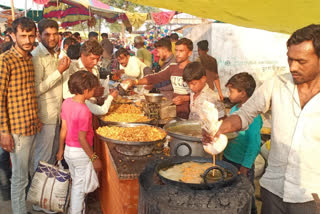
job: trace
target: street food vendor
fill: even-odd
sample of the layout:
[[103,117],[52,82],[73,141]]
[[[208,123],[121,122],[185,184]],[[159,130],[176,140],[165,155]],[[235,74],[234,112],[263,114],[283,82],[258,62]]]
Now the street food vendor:
[[174,92],[173,97],[173,102],[176,106],[177,116],[184,119],[188,119],[189,114],[190,110],[189,106],[190,98],[189,92],[189,88],[186,82],[184,82],[182,77],[185,66],[190,62],[189,57],[191,56],[193,48],[193,44],[191,40],[186,38],[183,38],[176,42],[176,48],[175,46],[176,54],[176,63],[172,63],[165,69],[160,72],[155,74],[149,75],[141,79],[136,81],[130,80],[126,80],[123,82],[129,82],[131,86],[136,85],[153,85],[167,80],[171,80],[171,83],[173,87]]
[[123,48],[120,48],[115,54],[117,59],[119,62],[120,66],[120,70],[115,73],[118,78],[130,78],[139,79],[143,78],[146,74],[151,74],[152,72],[151,68],[147,66],[135,56],[130,56],[129,51]]
[[202,66],[200,62],[190,62],[185,68],[183,74],[183,79],[188,85],[191,91],[190,98],[190,111],[189,120],[200,120],[200,116],[202,108],[204,101],[208,101],[214,104],[218,111],[218,117],[222,119],[225,115],[225,109],[224,105],[220,100],[218,93],[209,88],[209,85],[207,84],[206,69]]
[[[316,214],[316,204],[313,198],[312,193],[320,194],[320,170],[319,166],[320,160],[320,134],[318,125],[320,120],[320,25],[313,24],[298,30],[292,34],[287,43],[288,52],[287,53],[289,66],[291,74],[289,73],[274,76],[273,78],[264,82],[261,87],[256,90],[252,96],[239,110],[223,121],[222,125],[216,135],[241,130],[245,130],[253,120],[259,113],[266,112],[272,105],[272,122],[271,149],[268,158],[268,166],[265,173],[260,181],[261,188],[262,208],[262,214],[296,214],[305,213]],[[214,139],[213,137],[204,132],[204,144]]]

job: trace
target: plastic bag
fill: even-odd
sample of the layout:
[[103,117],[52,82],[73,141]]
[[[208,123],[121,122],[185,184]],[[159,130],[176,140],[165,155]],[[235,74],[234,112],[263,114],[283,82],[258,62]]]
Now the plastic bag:
[[[200,113],[201,123],[202,129],[214,136],[216,134],[220,127],[222,123],[222,121],[218,121],[219,117],[218,111],[213,103],[206,101],[205,101],[202,106],[202,110]],[[204,145],[204,150],[208,153],[212,155],[215,155],[220,153],[226,148],[228,140],[226,136],[222,134],[218,137],[220,138],[215,138],[210,144],[206,145]]]
[[109,92],[109,84],[110,76],[108,75],[106,79],[103,80],[103,79],[100,80],[102,88],[103,86],[104,88],[104,93],[102,97],[104,97],[108,96]]

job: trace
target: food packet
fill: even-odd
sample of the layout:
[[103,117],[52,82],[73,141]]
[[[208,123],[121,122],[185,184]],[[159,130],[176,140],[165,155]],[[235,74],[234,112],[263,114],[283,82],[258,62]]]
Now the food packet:
[[[201,123],[202,129],[214,136],[216,134],[220,127],[222,123],[222,121],[218,121],[219,117],[218,111],[214,104],[210,102],[206,101],[205,101],[202,106],[202,110],[200,113]],[[204,145],[204,150],[208,153],[212,155],[215,155],[220,153],[224,150],[227,145],[228,140],[226,136],[222,134],[217,138],[214,138],[214,139],[210,144]]]

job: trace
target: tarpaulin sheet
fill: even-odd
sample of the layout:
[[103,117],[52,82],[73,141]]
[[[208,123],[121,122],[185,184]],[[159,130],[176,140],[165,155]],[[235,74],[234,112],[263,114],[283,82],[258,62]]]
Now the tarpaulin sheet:
[[241,26],[262,29],[276,32],[287,33],[291,33],[300,28],[312,23],[316,24],[320,22],[320,15],[319,11],[320,5],[320,0],[267,0],[263,1],[251,0],[128,0],[134,3],[173,10],[176,11],[188,13],[200,17],[213,19]]

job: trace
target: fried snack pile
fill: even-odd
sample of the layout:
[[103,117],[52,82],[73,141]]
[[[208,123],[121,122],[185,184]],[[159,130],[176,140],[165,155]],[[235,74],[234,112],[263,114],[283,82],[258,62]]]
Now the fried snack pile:
[[163,139],[166,136],[166,132],[158,128],[150,126],[125,127],[115,127],[103,126],[105,127],[100,127],[97,129],[97,133],[102,136],[108,138],[116,140],[124,141],[139,142],[155,141]]
[[115,122],[126,122],[130,123],[139,122],[149,122],[150,120],[149,118],[145,116],[140,114],[124,113],[112,113],[108,115],[102,117],[102,120],[106,121]]
[[204,174],[205,170],[212,166],[212,163],[202,163],[190,161],[191,162],[186,162],[181,164],[177,164],[167,169],[159,171],[160,175],[167,178],[168,179],[176,181],[181,181],[185,183],[188,183],[199,184],[203,182],[203,178],[200,176]]
[[119,96],[117,96],[113,101],[116,103],[132,103],[132,99],[131,101],[130,99]]
[[120,113],[118,114],[124,113],[139,114],[143,114],[142,110],[138,107],[134,105],[130,104],[115,104],[111,105],[111,106],[109,110],[110,113]]
[[143,111],[138,107],[134,106],[136,105],[128,104],[113,104],[110,108],[108,114],[102,117],[102,120],[106,121],[115,122],[149,122],[150,120],[149,118],[143,115]]
[[205,171],[207,169],[212,166],[212,163],[202,163],[190,162],[190,165],[183,169],[183,176],[181,177],[181,181],[187,183],[200,183],[204,180],[203,179],[200,175],[202,175]]

